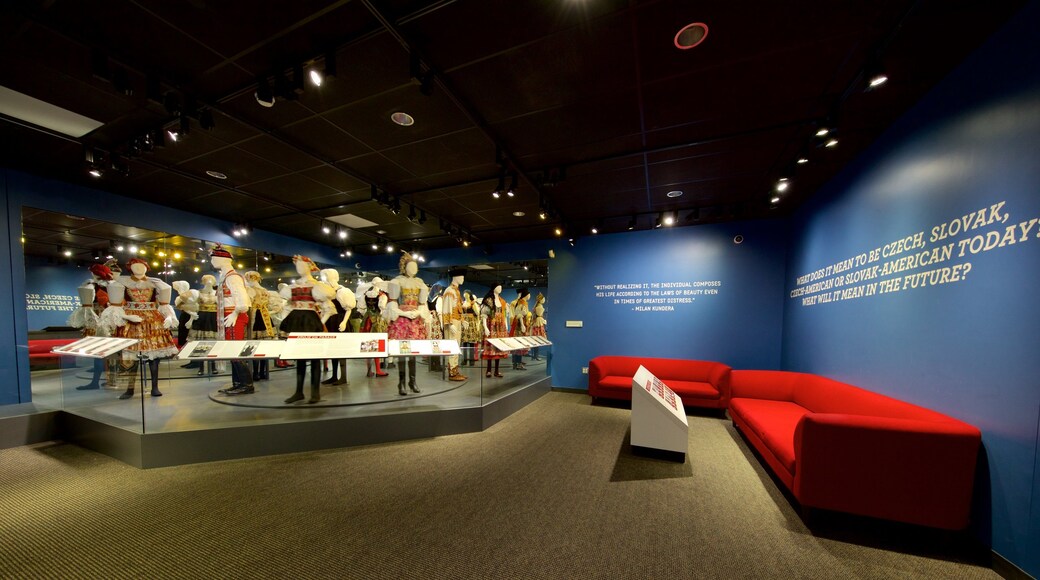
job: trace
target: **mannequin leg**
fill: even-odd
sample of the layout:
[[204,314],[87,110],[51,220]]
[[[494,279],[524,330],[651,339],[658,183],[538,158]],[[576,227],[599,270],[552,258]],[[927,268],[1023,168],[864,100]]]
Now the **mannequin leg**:
[[398,369],[399,379],[398,385],[399,395],[407,395],[407,390],[406,392],[405,385],[406,365],[402,364]]
[[502,378],[503,376],[500,372],[499,368],[500,362],[501,359],[494,359],[494,377],[498,378]]
[[123,400],[132,398],[134,395],[137,378],[138,369],[139,365],[137,361],[133,361],[129,366],[120,366],[125,369],[128,380],[127,382],[128,386],[125,392],[118,397]]
[[285,403],[292,403],[304,399],[303,390],[303,383],[306,372],[306,361],[296,361],[296,390],[294,394],[285,400]]
[[339,366],[337,360],[332,360],[332,376],[328,379],[320,383],[326,385],[331,385],[336,384],[339,379]]
[[376,377],[385,377],[389,375],[381,367],[381,359],[375,359]]
[[338,364],[340,368],[341,378],[334,384],[339,385],[347,384],[347,359],[339,359]]
[[408,360],[408,367],[410,375],[409,378],[409,386],[412,392],[417,393],[421,392],[417,386],[416,381],[416,374],[417,362],[416,357],[410,357]]
[[92,374],[92,378],[89,384],[76,387],[76,390],[95,390],[100,388],[100,376],[104,368],[104,359],[93,359]]
[[366,359],[366,375],[370,378],[374,376],[374,374],[372,370],[372,365],[373,359]]
[[318,359],[312,359],[311,365],[310,397],[307,404],[313,404],[318,402],[321,400],[320,393],[320,378],[319,365],[323,363]]
[[149,369],[151,381],[151,396],[156,397],[162,396],[162,394],[159,390],[158,385],[160,361],[159,359],[149,361]]
[[486,378],[491,378],[492,374],[492,360],[488,358],[487,363],[486,374]]

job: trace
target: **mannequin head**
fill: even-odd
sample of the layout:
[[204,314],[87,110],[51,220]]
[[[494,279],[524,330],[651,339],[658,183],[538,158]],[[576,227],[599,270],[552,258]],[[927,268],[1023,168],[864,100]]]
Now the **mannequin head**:
[[492,290],[485,295],[482,300],[482,305],[487,306],[492,309],[492,313],[496,308],[497,304],[495,299],[498,293]]
[[371,281],[368,287],[365,292],[365,296],[372,297],[378,296],[379,292],[383,290],[383,286],[385,285],[384,281],[378,277],[374,277]]
[[257,287],[259,287],[262,277],[259,272],[255,271],[249,271],[242,275],[247,285]]
[[403,252],[399,262],[399,272],[408,277],[413,277],[417,274],[418,268],[416,260],[407,252]]
[[463,293],[463,300],[467,302],[472,301],[473,299],[472,293],[468,290],[464,290]]
[[529,290],[526,288],[522,288],[518,290],[518,295],[517,300],[526,300],[530,295]]
[[206,274],[201,277],[201,284],[205,287],[214,287],[216,283],[216,278],[210,274]]
[[183,280],[173,281],[172,286],[173,288],[179,295],[189,291],[190,290],[190,286],[188,282]]
[[148,265],[145,260],[138,258],[133,258],[127,263],[134,277],[140,278],[144,277],[148,269]]
[[337,286],[339,282],[339,273],[335,269],[329,268],[321,270],[321,276],[322,280],[329,284],[333,286]]
[[298,274],[304,279],[312,277],[314,276],[312,275],[320,270],[315,263],[308,257],[300,255],[294,255],[293,258],[294,265]]
[[495,296],[496,296],[500,295],[502,291],[502,287],[500,283],[498,286],[497,284],[493,290]]
[[464,281],[465,268],[451,268],[448,272],[449,277],[451,277],[451,284],[457,287],[461,285]]
[[109,281],[113,279],[113,274],[108,266],[101,264],[92,264],[89,269],[95,279]]
[[215,269],[223,272],[232,268],[232,256],[229,251],[219,244],[217,244],[210,252],[211,264]]
[[111,258],[103,265],[108,267],[114,277],[122,274],[122,270],[118,262],[115,258]]

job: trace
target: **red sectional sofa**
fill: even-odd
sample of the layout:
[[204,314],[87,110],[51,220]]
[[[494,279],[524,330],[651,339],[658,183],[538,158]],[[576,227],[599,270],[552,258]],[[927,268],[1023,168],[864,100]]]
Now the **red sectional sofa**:
[[729,413],[733,422],[804,508],[820,508],[952,530],[963,529],[968,524],[973,482],[981,435],[977,428],[943,414],[819,376],[792,372],[747,370],[731,372]]
[[60,355],[50,351],[54,348],[67,345],[80,339],[74,338],[65,338],[63,339],[32,339],[28,341],[28,349],[31,366],[58,365]]
[[686,408],[690,406],[725,409],[729,398],[729,385],[730,367],[718,362],[672,359],[621,356],[600,356],[590,360],[589,373],[589,394],[595,399],[599,398],[632,400],[632,380],[640,365],[644,366],[678,395]]

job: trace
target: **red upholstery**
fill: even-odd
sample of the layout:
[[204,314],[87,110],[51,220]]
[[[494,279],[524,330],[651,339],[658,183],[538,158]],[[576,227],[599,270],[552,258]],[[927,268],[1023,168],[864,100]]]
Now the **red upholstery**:
[[631,400],[631,381],[640,366],[644,366],[677,394],[686,406],[726,408],[729,398],[729,379],[730,367],[718,362],[642,357],[616,356],[599,356],[590,361],[589,372],[589,394],[595,398]]
[[60,355],[50,352],[53,348],[66,345],[80,339],[77,338],[69,338],[65,339],[34,339],[28,341],[28,348],[30,364],[57,364]]
[[819,376],[778,371],[732,371],[729,416],[803,506],[827,509],[947,529],[963,529],[968,523],[975,466],[982,433],[974,427],[940,413]]

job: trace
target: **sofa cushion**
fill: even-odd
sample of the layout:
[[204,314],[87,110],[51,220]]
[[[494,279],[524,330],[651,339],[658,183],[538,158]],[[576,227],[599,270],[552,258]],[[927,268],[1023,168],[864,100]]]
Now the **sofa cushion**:
[[729,407],[732,413],[738,414],[763,442],[791,474],[795,473],[796,460],[794,443],[796,427],[808,410],[794,403],[783,401],[737,398],[731,399]]
[[663,381],[667,386],[682,398],[713,399],[718,399],[720,395],[719,391],[709,383],[693,381],[686,381],[674,379],[668,379]]
[[599,386],[608,389],[626,389],[631,390],[632,386],[632,376],[606,376],[599,380]]
[[845,414],[928,421],[947,422],[950,418],[940,413],[851,385],[816,375],[801,375],[804,377],[795,388],[793,401],[814,412],[823,413]]

